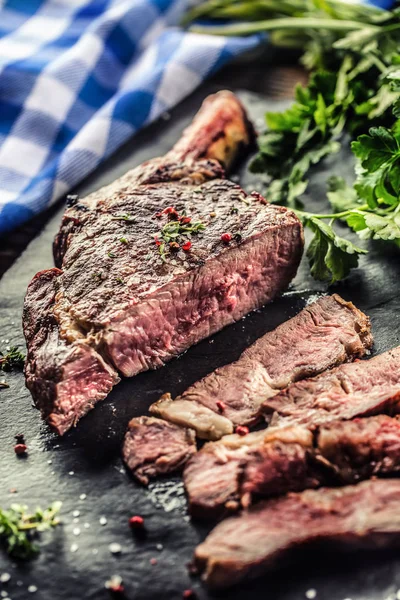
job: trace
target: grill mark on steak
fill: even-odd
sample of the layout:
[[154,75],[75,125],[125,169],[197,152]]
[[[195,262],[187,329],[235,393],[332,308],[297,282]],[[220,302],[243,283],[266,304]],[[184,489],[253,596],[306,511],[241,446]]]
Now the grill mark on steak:
[[[241,142],[248,147],[253,135],[240,102],[230,92],[222,92],[207,100],[192,124],[172,151],[164,157],[150,161],[67,209],[54,244],[55,262],[61,269],[51,283],[52,300],[47,306],[49,326],[34,340],[27,327],[28,361],[26,383],[43,415],[61,435],[99,400],[105,397],[118,378],[117,372],[127,376],[159,367],[194,344],[269,301],[284,289],[296,273],[303,249],[302,225],[293,212],[283,208],[264,204],[224,178],[222,165],[229,167],[238,155]],[[194,238],[190,253],[181,251],[165,264],[161,260],[154,238],[168,217],[157,219],[155,214],[172,205],[206,225],[206,230]],[[37,296],[30,285],[25,300],[25,312],[34,315],[37,310]],[[242,235],[242,243],[233,240],[227,247],[220,239],[225,230]],[[35,287],[48,287],[43,275],[36,282]],[[128,213],[134,217],[128,222],[117,218]],[[122,236],[128,240],[128,244],[120,243]]]
[[272,398],[267,399],[263,405],[263,412],[273,425],[282,426],[293,424],[304,424],[310,426],[315,426],[339,419],[345,420],[382,413],[393,414],[400,412],[400,346],[365,361],[360,361],[339,366],[312,379],[307,379],[293,384]]
[[195,563],[203,574],[203,578],[210,588],[223,588],[232,586],[244,580],[252,579],[273,568],[279,567],[296,551],[303,551],[318,543],[318,548],[323,544],[330,545],[342,550],[400,547],[400,480],[368,480],[357,485],[334,489],[324,488],[289,494],[285,497],[264,502],[246,512],[222,521],[195,550]]
[[[218,369],[193,385],[173,402],[168,393],[149,408],[152,413],[176,423],[194,428],[199,438],[215,439],[233,431],[235,425],[254,425],[261,417],[260,408],[264,400],[273,396],[294,381],[317,374],[341,363],[364,355],[372,345],[369,319],[351,303],[346,302],[337,294],[321,298],[304,309],[296,316],[260,338],[242,354],[237,361]],[[217,414],[221,422],[212,429],[205,429],[197,416],[203,413],[209,414],[210,410]],[[227,419],[232,425],[231,429],[227,428]]]
[[246,508],[252,503],[254,497],[267,497],[324,485],[345,485],[374,476],[398,475],[400,471],[400,420],[384,415],[350,421],[337,421],[321,427],[312,432],[303,426],[296,425],[283,428],[270,428],[264,431],[251,433],[244,437],[236,435],[228,436],[218,442],[208,443],[186,463],[184,473],[184,483],[188,497],[190,513],[197,518],[217,518],[242,506]]

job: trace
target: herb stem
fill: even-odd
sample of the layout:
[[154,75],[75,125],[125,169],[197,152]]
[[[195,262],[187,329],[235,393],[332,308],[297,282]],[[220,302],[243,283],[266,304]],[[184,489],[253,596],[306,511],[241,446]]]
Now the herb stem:
[[369,205],[365,204],[355,208],[351,209],[337,213],[325,214],[324,213],[320,214],[316,214],[296,209],[292,209],[299,217],[308,218],[312,217],[318,219],[332,219],[334,220],[343,218],[349,215],[355,211],[355,210],[360,211],[364,211],[369,210]]
[[[270,19],[251,23],[242,23],[231,25],[217,27],[211,26],[202,26],[196,25],[191,27],[190,30],[196,33],[203,33],[215,35],[234,36],[239,35],[241,36],[270,31],[283,30],[307,30],[311,29],[343,32],[356,30],[365,28],[365,23],[357,21],[313,18],[313,17],[289,17],[285,18]],[[378,32],[380,28],[369,24],[369,28]]]

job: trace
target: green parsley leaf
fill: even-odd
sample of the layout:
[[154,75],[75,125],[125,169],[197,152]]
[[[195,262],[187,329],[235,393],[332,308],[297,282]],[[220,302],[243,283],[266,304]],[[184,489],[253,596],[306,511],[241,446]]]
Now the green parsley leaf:
[[0,370],[6,371],[10,371],[14,369],[21,370],[23,369],[25,360],[25,355],[19,351],[17,346],[13,346],[4,353],[0,351]]
[[365,254],[367,251],[354,245],[349,241],[337,235],[331,226],[314,217],[309,217],[306,223],[315,234],[310,244],[306,253],[310,263],[311,272],[314,278],[334,283],[342,279],[347,276],[352,268],[357,267],[359,254]]
[[33,540],[39,533],[54,527],[60,523],[57,515],[63,503],[58,501],[53,503],[50,507],[44,510],[37,508],[34,513],[29,513],[27,507],[23,505],[14,504],[7,510],[0,509],[0,539],[3,543],[6,550],[10,555],[16,558],[27,559],[32,558],[38,553],[39,549]]
[[361,202],[355,189],[347,184],[343,178],[336,176],[332,176],[328,181],[328,190],[327,195],[333,211],[338,213],[350,210],[358,206]]

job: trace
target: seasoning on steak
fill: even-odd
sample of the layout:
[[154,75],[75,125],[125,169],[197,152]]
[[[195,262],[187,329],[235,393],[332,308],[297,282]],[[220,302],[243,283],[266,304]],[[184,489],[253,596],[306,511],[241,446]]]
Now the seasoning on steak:
[[[54,247],[56,263],[61,270],[41,273],[29,287],[25,301],[25,322],[38,312],[42,295],[49,299],[38,328],[24,327],[28,347],[26,382],[43,416],[58,433],[63,434],[100,399],[104,398],[118,379],[118,373],[128,376],[159,367],[194,344],[271,300],[286,287],[296,272],[303,250],[302,224],[291,210],[267,204],[259,195],[247,195],[239,186],[224,179],[223,163],[227,168],[243,148],[251,143],[252,135],[243,107],[231,92],[222,92],[208,99],[184,137],[166,157],[150,161],[128,173],[117,181],[69,207],[66,211]],[[160,237],[162,229],[176,217],[172,209],[206,228],[192,237],[191,249],[173,251],[166,245],[164,262],[155,238]],[[220,238],[227,231],[233,236],[228,244]]]
[[400,346],[370,359],[340,366],[316,377],[295,383],[274,397],[268,399],[264,402],[263,409],[267,417],[275,413],[271,420],[272,425],[304,424],[310,426],[315,426],[337,419],[346,420],[361,416],[366,416],[381,413],[394,414],[400,412]]
[[350,421],[336,421],[320,427],[313,432],[303,426],[297,425],[284,428],[273,428],[251,433],[244,437],[237,435],[228,436],[217,442],[207,444],[187,462],[184,472],[184,480],[191,514],[198,518],[216,518],[241,506],[248,507],[252,502],[253,497],[267,497],[324,485],[349,484],[373,476],[400,475],[400,420],[383,415]]
[[180,427],[157,418],[144,416],[130,420],[124,441],[122,453],[124,461],[132,473],[142,484],[147,485],[150,478],[176,471],[183,466],[190,456],[196,452],[195,436],[193,430]]
[[203,574],[203,578],[212,589],[229,587],[247,579],[255,578],[268,570],[279,566],[297,550],[301,552],[315,544],[320,548],[323,543],[343,550],[400,547],[400,480],[368,480],[357,485],[334,489],[324,488],[288,494],[284,497],[263,502],[248,511],[222,521],[195,550],[195,563]]
[[[233,431],[235,425],[252,425],[260,418],[260,408],[263,401],[273,396],[294,381],[317,374],[341,363],[363,356],[372,344],[369,319],[351,303],[334,294],[319,299],[305,308],[296,316],[260,338],[242,354],[236,362],[218,369],[193,385],[173,402],[169,394],[165,395],[149,409],[152,413],[174,422],[194,428],[199,438],[215,439]],[[209,415],[210,410],[218,415],[219,423],[211,430],[203,427],[203,421],[198,415]]]

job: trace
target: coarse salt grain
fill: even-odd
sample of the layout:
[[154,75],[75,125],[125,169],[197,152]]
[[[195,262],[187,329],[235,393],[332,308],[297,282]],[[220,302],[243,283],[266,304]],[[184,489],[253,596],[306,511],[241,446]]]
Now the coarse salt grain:
[[78,544],[74,543],[73,543],[70,548],[70,551],[73,553],[77,552],[78,548],[79,548]]
[[109,549],[112,554],[117,554],[121,553],[122,549],[121,545],[118,543],[112,543],[109,545]]
[[103,526],[107,524],[107,518],[105,516],[101,516],[99,520],[99,523]]
[[89,529],[90,528],[90,524],[86,522],[85,524],[84,522],[84,527],[85,529]]
[[80,511],[78,510],[74,510],[72,514],[74,518],[75,517],[79,517],[80,515]]
[[317,591],[314,589],[310,589],[306,591],[305,596],[308,600],[312,600],[316,598],[317,596]]
[[80,535],[81,531],[79,527],[77,527],[73,529],[73,534],[76,536]]
[[81,500],[85,500],[87,497],[88,496],[84,493],[80,495],[79,498]]
[[6,591],[2,591],[1,593],[1,597],[3,598],[7,598],[8,596],[8,592]]
[[0,582],[2,583],[6,583],[10,581],[11,577],[11,575],[9,573],[5,572],[0,575]]
[[74,474],[74,471],[70,471],[68,474],[71,476],[75,475]]
[[28,588],[28,592],[31,593],[36,593],[38,589],[37,586],[33,585],[30,585]]

